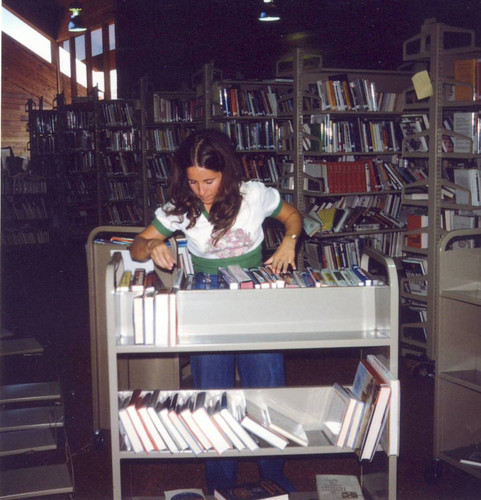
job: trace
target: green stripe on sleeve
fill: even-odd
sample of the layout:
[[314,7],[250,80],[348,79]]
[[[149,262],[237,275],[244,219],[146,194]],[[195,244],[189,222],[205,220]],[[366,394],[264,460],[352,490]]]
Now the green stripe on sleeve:
[[158,219],[154,219],[152,223],[152,224],[159,233],[168,238],[170,238],[174,233],[165,227]]

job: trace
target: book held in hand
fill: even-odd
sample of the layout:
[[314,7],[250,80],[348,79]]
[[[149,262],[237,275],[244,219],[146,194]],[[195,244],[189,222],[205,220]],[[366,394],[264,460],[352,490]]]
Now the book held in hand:
[[250,482],[237,485],[231,488],[221,489],[214,489],[214,498],[217,500],[262,500],[266,499],[273,500],[288,500],[288,493],[279,485],[273,481],[265,479],[267,480],[260,480],[257,482]]

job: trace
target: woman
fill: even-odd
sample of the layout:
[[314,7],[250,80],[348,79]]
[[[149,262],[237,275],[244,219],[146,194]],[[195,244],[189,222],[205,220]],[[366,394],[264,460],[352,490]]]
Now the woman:
[[[274,272],[286,272],[289,266],[296,270],[295,259],[296,243],[302,229],[302,219],[296,208],[281,200],[279,192],[259,182],[240,182],[235,152],[228,137],[220,132],[208,129],[189,136],[176,152],[170,187],[170,202],[156,210],[154,221],[136,237],[130,250],[133,260],[144,261],[151,258],[159,267],[170,270],[175,266],[176,260],[165,241],[178,230],[185,235],[192,258],[195,272],[216,273],[219,267],[225,267],[230,264],[238,264],[244,268],[259,267],[262,263],[263,220],[270,216],[283,223],[286,233],[281,243],[272,255],[263,263],[272,265]],[[271,387],[284,385],[284,367],[282,353],[253,352],[236,354],[204,354],[191,356],[192,371],[195,388],[215,389],[235,387],[235,363],[243,387]],[[207,461],[207,485],[210,493],[215,488],[234,486],[237,463],[232,460]],[[259,460],[260,475],[264,478],[274,480],[289,490],[293,490],[292,484],[283,474],[283,460],[271,458]]]

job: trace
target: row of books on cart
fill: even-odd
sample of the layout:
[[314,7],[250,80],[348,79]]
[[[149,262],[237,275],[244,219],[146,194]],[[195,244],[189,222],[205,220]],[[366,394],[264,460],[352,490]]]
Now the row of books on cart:
[[133,271],[125,270],[116,291],[130,291],[144,294],[149,292],[166,291],[175,292],[179,290],[195,290],[226,289],[235,290],[244,289],[317,288],[336,286],[363,286],[384,285],[383,280],[363,269],[358,265],[337,269],[326,268],[318,270],[308,266],[305,271],[290,270],[283,272],[275,273],[270,265],[247,269],[237,265],[228,265],[224,267],[220,267],[217,273],[208,273],[204,272],[188,273],[181,267],[174,272],[174,281],[170,291],[164,284],[161,279],[155,271],[148,272],[143,268],[138,268]]
[[387,369],[384,358],[370,355],[358,364],[352,388],[337,383],[329,387],[284,388],[216,390],[143,391],[141,390],[119,392],[119,420],[121,447],[124,451],[152,454],[161,452],[174,454],[190,452],[197,456],[211,452],[220,455],[247,452],[261,453],[268,448],[283,450],[288,447],[336,446],[354,451],[360,460],[371,460],[380,443],[387,454],[398,454],[399,382]]

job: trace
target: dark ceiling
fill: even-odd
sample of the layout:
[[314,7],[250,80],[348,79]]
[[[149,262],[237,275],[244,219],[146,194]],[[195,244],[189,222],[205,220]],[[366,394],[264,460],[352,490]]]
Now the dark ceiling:
[[[402,61],[402,41],[418,32],[424,20],[431,17],[450,25],[475,29],[480,40],[481,22],[481,0],[277,0],[283,14],[283,21],[272,25],[257,22],[256,17],[262,0],[82,0],[85,17],[94,19],[96,14],[111,5],[116,19],[119,81],[125,92],[142,76],[147,74],[158,86],[178,86],[206,62],[212,61],[228,76],[263,77],[272,76],[274,69],[274,61],[296,44],[303,44],[322,52],[325,66],[336,67],[361,67],[373,69],[395,69]],[[71,0],[3,0],[7,4],[56,38]]]

